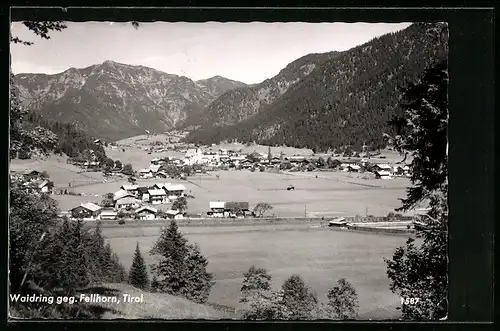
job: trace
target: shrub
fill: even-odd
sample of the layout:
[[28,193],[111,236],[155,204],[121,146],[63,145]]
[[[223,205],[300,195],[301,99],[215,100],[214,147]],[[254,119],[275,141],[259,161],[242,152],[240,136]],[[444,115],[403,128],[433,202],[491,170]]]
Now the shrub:
[[122,225],[125,224],[125,220],[123,219],[119,219],[118,222],[118,224]]
[[271,276],[268,274],[266,269],[260,268],[256,268],[253,264],[247,272],[243,274],[244,278],[243,283],[241,288],[242,296],[239,302],[247,302],[249,296],[255,292],[264,291],[269,291],[271,288],[270,284]]
[[293,275],[285,281],[282,287],[283,295],[283,303],[291,311],[290,319],[301,320],[313,318],[313,312],[316,310],[318,301],[315,293],[310,290],[300,276],[296,275]]
[[323,314],[322,318],[341,320],[354,319],[358,316],[357,312],[358,308],[358,298],[356,290],[349,282],[343,278],[338,281],[336,286],[329,290],[327,294],[328,301],[326,305],[323,306]]

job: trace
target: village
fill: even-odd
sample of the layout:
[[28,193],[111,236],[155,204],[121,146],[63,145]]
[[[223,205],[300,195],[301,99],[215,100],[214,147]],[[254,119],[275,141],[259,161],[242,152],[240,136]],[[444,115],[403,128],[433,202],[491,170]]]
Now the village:
[[[183,184],[164,182],[168,179],[189,181],[191,176],[223,171],[241,171],[279,173],[305,172],[312,173],[339,172],[360,175],[364,178],[387,180],[400,177],[405,178],[410,176],[408,165],[401,162],[395,164],[381,163],[382,159],[367,153],[353,157],[332,154],[320,156],[316,155],[306,156],[296,155],[272,154],[270,146],[267,153],[252,152],[244,153],[240,150],[233,150],[208,146],[204,148],[199,147],[182,150],[184,157],[155,157],[150,160],[149,167],[133,171],[124,171],[124,165],[114,164],[112,171],[102,169],[90,150],[91,158],[86,161],[68,161],[84,169],[105,171],[103,182],[111,181],[115,178],[127,178],[128,183],[115,192],[101,192],[102,201],[85,201],[68,210],[61,211],[61,215],[74,219],[111,221],[118,220],[121,225],[127,220],[180,219],[194,217],[187,213],[188,199],[194,199]],[[248,201],[224,201],[218,200],[209,202],[203,214],[196,217],[217,218],[241,218],[262,216],[255,210],[263,207],[255,205],[252,209]],[[31,171],[21,175],[25,187],[34,192],[53,194],[74,194],[70,191],[56,190],[47,173]],[[295,190],[293,184],[282,189]],[[137,185],[138,179],[149,183]],[[95,144],[102,144],[101,140],[96,140]]]

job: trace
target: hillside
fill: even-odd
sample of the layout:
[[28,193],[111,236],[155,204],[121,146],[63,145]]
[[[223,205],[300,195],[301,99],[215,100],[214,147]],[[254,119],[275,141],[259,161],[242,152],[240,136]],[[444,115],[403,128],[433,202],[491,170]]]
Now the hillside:
[[258,113],[261,108],[272,103],[295,84],[308,75],[318,66],[325,61],[340,56],[339,51],[319,54],[309,54],[296,60],[289,64],[275,76],[260,83],[255,85],[242,87],[230,90],[220,96],[211,103],[204,112],[199,124],[208,125],[217,127],[226,125],[230,125],[244,120]]
[[207,305],[199,304],[183,298],[161,293],[157,293],[145,292],[130,285],[124,284],[106,284],[102,287],[108,292],[107,295],[118,296],[121,298],[123,294],[127,294],[139,297],[142,293],[144,299],[142,303],[126,303],[122,300],[119,304],[113,303],[104,303],[100,305],[105,313],[99,318],[106,319],[114,319],[118,318],[135,319],[225,319],[236,318],[236,315],[217,310]]
[[245,120],[238,123],[228,121],[226,126],[207,125],[188,136],[186,141],[207,144],[222,141],[256,142],[262,144],[291,146],[300,148],[307,147],[320,151],[349,145],[354,149],[360,150],[365,143],[371,148],[384,147],[383,132],[392,132],[388,122],[398,111],[403,89],[408,83],[415,82],[421,77],[425,69],[447,58],[447,48],[448,34],[446,24],[418,23],[396,33],[392,33],[379,37],[345,52],[319,65],[306,77],[290,88],[280,97]]
[[144,133],[146,129],[152,132],[162,132],[190,121],[191,118],[198,118],[203,109],[220,94],[232,88],[244,86],[245,84],[218,76],[196,82],[185,77],[169,74],[142,66],[132,66],[109,61],[81,69],[71,68],[61,73],[53,75],[37,74],[19,74],[14,77],[22,103],[30,109],[37,111],[45,117],[64,123],[77,123],[92,136],[108,140],[116,140]]

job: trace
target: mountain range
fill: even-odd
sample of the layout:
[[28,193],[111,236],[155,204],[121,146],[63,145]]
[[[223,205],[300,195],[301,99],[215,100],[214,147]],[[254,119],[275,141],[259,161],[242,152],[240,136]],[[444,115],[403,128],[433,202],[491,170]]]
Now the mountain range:
[[47,118],[63,123],[74,123],[95,137],[110,140],[117,140],[136,135],[144,134],[145,130],[159,133],[193,121],[197,122],[204,108],[220,95],[230,89],[245,86],[244,83],[217,76],[205,80],[194,81],[186,77],[166,73],[142,66],[133,66],[110,61],[81,69],[71,68],[61,73],[53,75],[39,74],[19,74],[15,76],[15,83],[18,88],[20,99],[23,105]]
[[[210,118],[203,126],[190,134],[187,138],[188,142],[207,144],[223,141],[254,142],[271,146],[284,145],[323,151],[347,147],[356,150],[361,150],[363,146],[373,149],[385,147],[384,133],[392,132],[392,128],[388,123],[400,110],[399,104],[405,88],[409,83],[417,83],[427,69],[446,59],[448,54],[448,32],[447,25],[443,23],[416,23],[401,31],[387,34],[344,52],[319,57],[311,71],[286,89],[272,94],[271,102],[261,102],[262,97],[268,90],[263,83],[255,87],[243,87],[226,92],[210,104],[205,112]],[[267,81],[272,87],[280,86],[272,79]]]
[[384,35],[346,51],[306,55],[290,63],[275,76],[258,84],[248,85],[219,76],[197,81],[142,66],[134,66],[108,61],[82,69],[69,69],[57,75],[31,74],[17,74],[15,78],[21,101],[44,117],[64,123],[74,123],[96,138],[117,140],[149,132],[163,132],[175,128],[194,128],[185,140],[203,145],[223,141],[255,142],[268,145],[284,145],[322,150],[348,146],[358,150],[363,146],[379,148],[384,146],[383,133],[392,131],[387,122],[399,111],[399,103],[405,86],[418,81],[426,69],[447,58],[448,50],[448,25],[441,23],[416,23],[401,31]]

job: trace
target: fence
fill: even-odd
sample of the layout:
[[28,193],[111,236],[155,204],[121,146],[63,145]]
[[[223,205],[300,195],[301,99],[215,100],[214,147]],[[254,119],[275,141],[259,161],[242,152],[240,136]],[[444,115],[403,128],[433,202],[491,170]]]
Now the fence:
[[[260,225],[267,225],[288,224],[292,225],[301,224],[323,224],[327,225],[328,221],[335,219],[333,218],[324,218],[316,217],[312,218],[296,217],[270,217],[256,218],[252,217],[244,218],[223,218],[206,217],[202,218],[185,218],[176,220],[179,226],[217,226]],[[124,224],[119,224],[117,220],[102,220],[100,222],[103,227],[121,227],[119,226],[146,227],[151,226],[151,227],[167,225],[170,223],[171,219],[139,220],[131,219],[123,219]],[[375,217],[346,217],[345,222],[352,223],[387,222],[389,223],[414,220],[414,218],[405,218],[405,221],[401,218]]]

